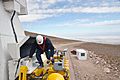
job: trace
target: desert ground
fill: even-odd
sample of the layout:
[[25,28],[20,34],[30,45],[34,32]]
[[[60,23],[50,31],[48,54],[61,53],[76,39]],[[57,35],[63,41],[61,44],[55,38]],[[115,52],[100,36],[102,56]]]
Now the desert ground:
[[[71,80],[120,80],[120,45],[101,44],[99,43],[85,42],[72,40],[64,39],[54,37],[46,36],[51,39],[54,45],[57,49],[63,50],[64,48],[68,48],[68,50],[66,56],[68,59],[70,64],[70,68]],[[88,52],[88,56],[87,60],[83,61],[78,60],[76,55],[72,54],[71,51],[71,50],[80,49],[82,49],[80,48],[87,50]],[[29,34],[29,35],[33,36],[35,34],[31,33],[33,34]],[[26,34],[28,35],[28,33]]]

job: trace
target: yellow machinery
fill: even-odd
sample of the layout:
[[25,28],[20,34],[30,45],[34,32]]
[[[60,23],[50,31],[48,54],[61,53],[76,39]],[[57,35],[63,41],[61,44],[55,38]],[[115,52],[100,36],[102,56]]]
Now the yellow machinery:
[[49,75],[47,79],[48,80],[64,80],[64,78],[61,74],[57,73],[53,73]]
[[26,66],[22,66],[20,67],[19,80],[27,80],[27,72],[28,68]]
[[57,56],[54,56],[54,63],[51,62],[51,61],[44,66],[46,67],[40,68],[36,68],[31,74],[27,74],[27,67],[26,66],[22,66],[20,67],[19,80],[70,80],[69,64],[69,61],[66,59],[64,54],[63,53],[62,51],[61,54],[57,54]]

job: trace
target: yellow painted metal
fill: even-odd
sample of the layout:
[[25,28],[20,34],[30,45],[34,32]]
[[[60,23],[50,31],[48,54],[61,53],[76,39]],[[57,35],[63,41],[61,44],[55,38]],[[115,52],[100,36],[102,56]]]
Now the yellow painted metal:
[[[50,64],[46,67],[41,68],[37,68],[33,73],[35,76],[33,77],[37,76],[41,76],[39,75],[47,73],[47,75],[45,75],[45,79],[42,80],[46,80],[46,77],[49,78],[47,77],[54,73],[57,73],[61,75],[66,79],[64,80],[70,80],[70,76],[69,67],[69,62],[66,58],[64,61],[64,69],[59,71],[54,70],[53,65],[54,64]],[[53,80],[53,78],[51,78],[51,80]],[[47,80],[50,80],[50,77],[49,79]],[[55,61],[57,61],[56,59]],[[66,78],[66,76],[67,76],[67,77]],[[58,78],[58,80],[59,80],[59,79]]]
[[27,73],[28,69],[27,66],[20,66],[20,71],[19,76],[19,80],[27,80]]
[[68,71],[69,69],[69,62],[66,58],[64,61],[64,66]]
[[34,73],[35,76],[41,76],[39,75],[44,73],[43,72],[44,68],[39,68],[35,69],[33,73]]
[[62,75],[64,75],[66,73],[62,70],[58,71],[54,70],[52,66],[50,68],[49,66],[48,75],[49,75],[53,73],[58,73]]
[[[70,76],[69,63],[68,59],[65,57],[58,56],[54,56],[54,61],[57,62],[64,60],[64,69],[62,70],[54,70],[53,65],[52,63],[48,64],[45,64],[45,67],[41,68],[38,68],[33,71],[32,74],[29,75],[30,78],[34,78],[33,79],[37,77],[42,76],[42,79],[40,80],[70,80]],[[27,70],[25,67],[26,66],[21,66],[21,71],[20,69],[21,72],[19,73],[24,73],[24,76],[26,76],[27,72],[26,74]],[[18,76],[20,76],[19,80],[25,80],[27,79],[22,77],[21,79],[21,74]]]
[[[64,80],[70,80],[70,75],[69,68],[69,64],[67,60],[65,60],[64,69],[59,71],[54,70],[52,63],[51,65],[50,63],[48,67],[38,68],[32,73],[34,74],[33,78],[36,76],[41,76],[39,75],[47,73],[48,74],[43,77],[43,80],[47,80],[45,79],[49,77],[48,76],[54,73],[57,73],[61,75],[66,79]],[[65,65],[66,65],[66,66],[65,67]],[[66,76],[68,77],[65,77]],[[52,80],[53,80],[53,79],[52,78]]]
[[49,75],[47,79],[48,80],[65,80],[63,76],[61,74],[57,73],[53,73]]

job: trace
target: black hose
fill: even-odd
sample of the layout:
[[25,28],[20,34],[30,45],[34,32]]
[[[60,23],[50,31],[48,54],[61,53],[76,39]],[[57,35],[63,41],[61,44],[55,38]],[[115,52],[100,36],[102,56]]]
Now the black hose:
[[16,13],[15,9],[13,12],[13,14],[10,21],[11,21],[11,24],[13,31],[16,43],[18,43],[17,35],[16,34],[15,29],[13,24],[13,20]]
[[19,67],[19,64],[22,58],[19,58],[18,61],[15,73],[15,78],[17,76],[17,72]]

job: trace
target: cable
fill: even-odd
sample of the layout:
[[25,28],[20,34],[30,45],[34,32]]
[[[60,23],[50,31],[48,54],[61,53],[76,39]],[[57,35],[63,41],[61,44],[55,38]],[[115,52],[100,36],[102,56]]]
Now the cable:
[[13,20],[16,13],[16,11],[14,9],[10,22],[11,20],[11,24],[13,31],[16,43],[18,43],[17,35],[16,34],[15,29],[13,24]]
[[19,67],[19,64],[21,60],[21,58],[19,58],[18,61],[15,74],[15,78],[17,76],[17,72]]

